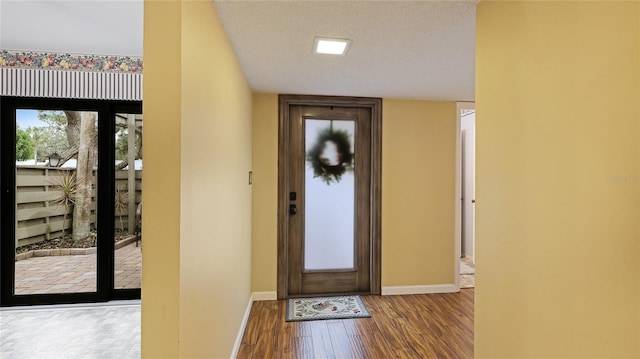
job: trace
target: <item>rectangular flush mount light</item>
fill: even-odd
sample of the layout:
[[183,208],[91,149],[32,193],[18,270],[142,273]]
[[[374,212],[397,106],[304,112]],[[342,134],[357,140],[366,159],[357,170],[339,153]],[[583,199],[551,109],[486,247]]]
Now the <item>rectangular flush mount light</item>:
[[316,37],[314,40],[314,53],[325,54],[342,55],[346,54],[352,40],[345,39],[341,39],[323,38]]

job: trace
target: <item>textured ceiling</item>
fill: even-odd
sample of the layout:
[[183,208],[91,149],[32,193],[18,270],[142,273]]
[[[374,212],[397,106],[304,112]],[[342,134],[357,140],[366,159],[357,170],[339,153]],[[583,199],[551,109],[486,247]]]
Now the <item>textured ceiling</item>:
[[[473,101],[474,97],[475,13],[476,0],[470,1],[215,1],[221,19],[252,88],[260,92],[363,96]],[[313,40],[315,36],[345,38],[353,40],[347,56],[313,55]]]
[[[388,1],[215,1],[218,12],[252,88],[259,92],[340,95],[473,101],[474,97],[475,11],[476,1]],[[143,0],[0,0],[0,45],[1,49],[131,56],[142,56]],[[346,56],[315,55],[312,48],[314,36],[348,38],[354,41]]]

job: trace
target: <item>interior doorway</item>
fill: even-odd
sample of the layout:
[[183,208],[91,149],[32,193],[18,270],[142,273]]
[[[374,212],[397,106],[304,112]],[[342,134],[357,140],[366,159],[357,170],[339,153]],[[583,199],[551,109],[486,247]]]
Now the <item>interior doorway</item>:
[[462,227],[461,232],[462,236],[461,251],[461,257],[469,259],[474,263],[475,243],[475,142],[475,108],[466,108],[461,110],[460,114],[461,120],[461,132],[460,136],[461,140],[461,183],[462,205],[461,221]]
[[380,147],[381,99],[280,95],[280,105],[278,271],[278,298],[305,295],[343,294],[347,293],[380,294]]
[[458,102],[457,107],[457,148],[456,205],[455,268],[457,274],[456,279],[456,285],[460,288],[475,288],[475,251],[476,247],[475,240],[475,180],[475,102]]

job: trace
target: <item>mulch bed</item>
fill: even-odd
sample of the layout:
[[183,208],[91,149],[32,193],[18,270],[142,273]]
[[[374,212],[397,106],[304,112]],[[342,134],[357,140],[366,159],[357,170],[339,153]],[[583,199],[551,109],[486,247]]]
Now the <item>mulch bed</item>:
[[[25,252],[43,249],[79,248],[90,248],[96,246],[97,238],[96,234],[92,232],[90,236],[86,238],[77,240],[73,240],[71,235],[65,235],[64,238],[57,238],[42,242],[16,248],[16,254],[26,253]],[[115,237],[115,243],[132,235],[125,233],[123,234],[117,233]]]

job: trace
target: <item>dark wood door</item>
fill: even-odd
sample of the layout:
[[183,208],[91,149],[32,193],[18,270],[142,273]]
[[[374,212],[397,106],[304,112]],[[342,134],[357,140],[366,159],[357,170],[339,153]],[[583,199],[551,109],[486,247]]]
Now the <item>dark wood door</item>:
[[375,245],[373,240],[375,232],[373,214],[379,212],[374,209],[373,183],[374,163],[372,155],[373,132],[372,107],[343,106],[293,105],[288,108],[288,124],[285,181],[287,188],[285,194],[286,255],[287,269],[286,278],[287,296],[330,294],[337,293],[369,293],[376,292],[379,264],[372,255]]

